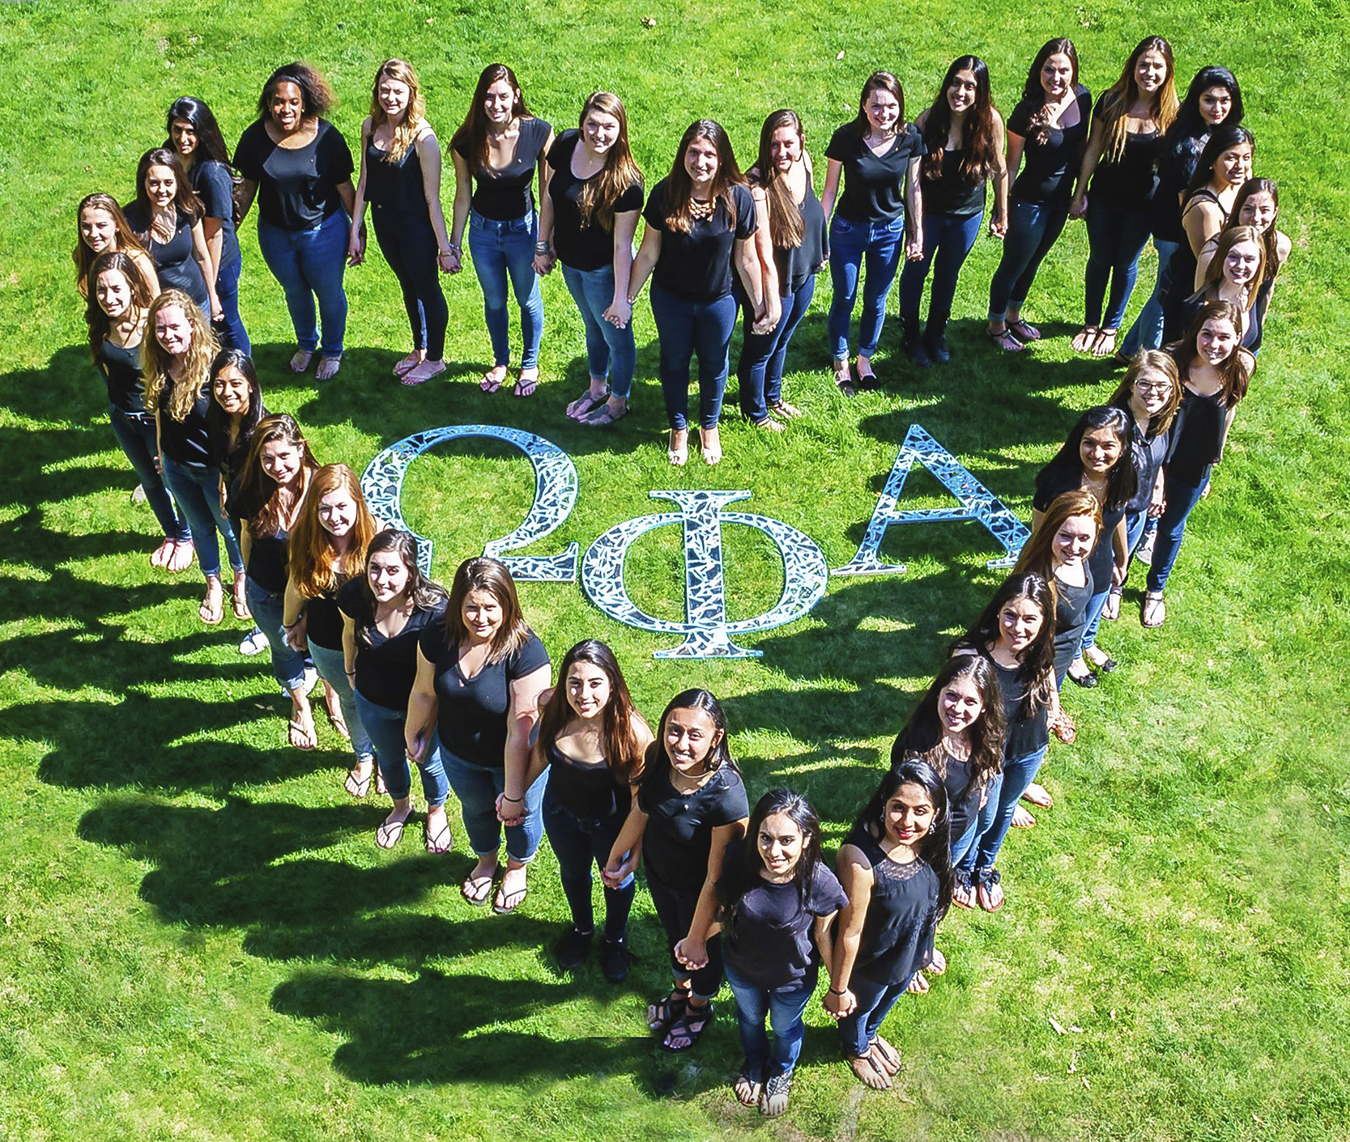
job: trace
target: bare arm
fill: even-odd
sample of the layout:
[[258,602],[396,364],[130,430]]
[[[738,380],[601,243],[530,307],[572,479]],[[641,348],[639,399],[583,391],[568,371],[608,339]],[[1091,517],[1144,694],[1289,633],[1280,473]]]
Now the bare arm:
[[1075,219],[1083,217],[1087,209],[1087,188],[1100,159],[1105,143],[1105,127],[1101,119],[1094,114],[1087,144],[1080,165],[1076,190],[1070,208],[1069,217]]
[[405,741],[407,756],[419,763],[424,759],[430,739],[430,733],[438,711],[438,704],[434,688],[435,665],[425,657],[419,644],[416,657],[417,665],[415,681],[409,696],[405,725]]
[[241,180],[236,196],[237,211],[236,224],[240,224],[247,215],[255,199],[258,188],[258,182],[246,178]]
[[545,664],[510,683],[510,707],[504,758],[504,788],[498,814],[503,823],[514,824],[523,820],[526,785],[523,780],[528,767],[530,734],[539,717],[539,696],[550,684],[550,668]]
[[1011,143],[1005,141],[1007,138],[1002,117],[995,112],[993,118],[997,142],[996,163],[991,180],[993,185],[994,199],[993,216],[990,223],[989,232],[994,237],[1001,238],[1006,234],[1007,226],[1010,177],[1008,163],[1005,157],[1005,151],[1011,152]]
[[415,144],[422,172],[424,198],[427,204],[429,217],[438,245],[438,264],[450,247],[441,199],[443,158],[439,142],[433,130],[428,129],[420,135]]
[[823,1001],[826,1012],[837,1019],[847,1015],[856,1008],[856,999],[850,989],[852,971],[857,959],[861,937],[874,883],[874,873],[860,850],[852,845],[844,845],[837,856],[837,875],[849,901],[841,913],[839,933],[830,965],[830,980],[829,991]]
[[[538,236],[533,262],[534,271],[541,275],[546,275],[553,269],[556,259],[556,251],[553,245],[553,234],[555,226],[554,208],[550,194],[541,193],[539,204]],[[541,168],[547,168],[541,158]]]
[[735,822],[713,828],[705,878],[688,934],[676,944],[675,955],[688,966],[696,969],[707,962],[706,942],[717,911],[715,884],[721,875],[727,846],[742,838],[745,834],[748,816]]
[[354,619],[342,612],[343,631],[342,638],[344,658],[344,670],[350,685],[354,686],[354,679],[357,650]]
[[611,321],[618,328],[625,328],[631,318],[631,307],[627,302],[634,262],[633,243],[640,211],[632,210],[614,214],[614,249],[613,264],[615,287],[612,303],[603,315],[604,319]]
[[1120,586],[1124,583],[1129,560],[1129,555],[1125,517],[1122,516],[1112,534],[1112,540],[1114,559],[1112,574],[1112,586]]
[[294,649],[302,651],[307,648],[305,604],[306,600],[299,590],[295,579],[290,577],[285,590],[282,623],[285,633],[286,640]]
[[905,257],[910,260],[920,260],[923,255],[923,203],[919,172],[921,159],[916,157],[910,160],[906,175],[905,188],[907,223],[909,237],[906,243]]
[[449,247],[451,252],[449,273],[458,273],[462,268],[462,240],[470,209],[472,194],[472,174],[468,161],[456,151],[452,150],[452,160],[456,180],[455,193],[452,210],[452,221]]
[[631,304],[636,299],[651,273],[659,257],[661,248],[662,232],[649,224],[645,230],[641,246],[634,261],[626,300]]
[[368,116],[362,123],[360,134],[360,150],[359,173],[351,209],[351,225],[348,247],[348,265],[356,266],[364,262],[365,244],[361,237],[366,211],[366,189],[368,169],[367,151],[373,123]]
[[843,164],[839,161],[834,159],[827,159],[827,171],[825,183],[821,198],[823,211],[827,222],[831,217],[835,206],[840,184]]
[[753,237],[742,239],[737,239],[734,243],[733,255],[736,269],[754,313],[763,313],[765,308],[764,287],[763,278],[761,274],[760,259]]
[[[541,739],[537,736],[529,748],[528,761],[523,780],[523,787],[528,789],[549,765]],[[550,687],[541,691],[537,700],[539,718],[555,689]]]
[[607,886],[616,887],[637,865],[648,816],[639,806],[636,786],[632,792],[630,810],[623,826],[613,845],[608,859],[602,871],[602,878]]
[[753,331],[757,333],[769,333],[776,327],[781,317],[781,308],[780,286],[772,241],[767,196],[761,187],[752,188],[752,196],[756,204],[757,228],[754,237],[754,248],[756,256],[756,272],[761,278],[762,305],[757,312],[758,319],[754,323]]
[[194,259],[202,274],[208,294],[211,320],[216,321],[223,320],[223,311],[216,290],[216,275],[207,244],[202,222],[199,220],[193,223],[191,231]]
[[203,216],[201,222],[212,272],[207,277],[207,281],[213,286],[217,283],[223,254],[223,235],[222,220],[212,216]]

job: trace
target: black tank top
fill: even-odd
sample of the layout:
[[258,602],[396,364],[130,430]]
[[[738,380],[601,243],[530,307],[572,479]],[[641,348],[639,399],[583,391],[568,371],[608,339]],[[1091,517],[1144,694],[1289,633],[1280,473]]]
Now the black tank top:
[[604,821],[621,812],[626,814],[629,808],[629,792],[620,786],[609,766],[580,764],[561,752],[553,742],[545,746],[545,753],[550,763],[548,790],[559,806],[581,819],[591,821]]
[[929,213],[966,217],[984,211],[987,179],[973,183],[961,175],[960,166],[965,153],[964,149],[947,149],[942,152],[941,166],[936,178],[924,177],[921,183],[925,215]]
[[1188,482],[1199,482],[1208,468],[1218,459],[1222,446],[1228,409],[1221,392],[1206,396],[1200,395],[1184,386],[1178,416],[1177,440],[1172,457],[1166,469],[1168,477]]
[[415,145],[409,147],[397,164],[387,161],[389,152],[376,148],[372,141],[366,148],[366,198],[372,204],[409,214],[428,214],[428,206],[425,198],[422,169]]
[[808,176],[805,196],[798,206],[803,226],[803,236],[800,244],[793,248],[775,248],[774,254],[780,283],[780,295],[786,297],[796,292],[817,269],[823,260],[827,224],[821,203]]
[[105,337],[100,346],[98,358],[99,370],[105,379],[110,405],[127,415],[145,415],[143,379],[141,373],[141,343],[131,347],[120,346]]
[[[1169,263],[1169,281],[1166,295],[1163,300],[1164,313],[1172,312],[1174,319],[1169,329],[1180,323],[1180,317],[1184,304],[1195,292],[1194,280],[1198,262],[1197,254],[1192,250],[1183,228],[1182,238]],[[1207,201],[1219,205],[1218,196],[1207,187],[1202,187],[1187,198],[1182,210],[1183,217],[1192,204],[1198,201]],[[1176,336],[1185,335],[1183,328]]]
[[926,861],[917,859],[907,864],[899,864],[889,859],[879,842],[867,828],[855,828],[844,842],[859,849],[872,867],[874,881],[853,972],[874,983],[886,985],[907,983],[930,958],[936,926],[939,888],[938,878]]

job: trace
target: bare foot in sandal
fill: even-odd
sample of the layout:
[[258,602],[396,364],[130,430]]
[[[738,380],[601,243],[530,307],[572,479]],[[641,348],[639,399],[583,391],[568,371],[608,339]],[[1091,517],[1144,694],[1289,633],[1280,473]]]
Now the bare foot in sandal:
[[1114,355],[1117,331],[1102,329],[1098,333],[1091,350],[1093,356],[1097,358],[1104,358]]
[[672,429],[670,433],[667,453],[669,462],[674,466],[682,467],[687,463],[688,449],[688,429]]
[[536,391],[539,373],[537,368],[523,369],[519,372],[517,381],[514,387],[513,395],[519,398],[525,398],[533,395]]
[[421,384],[445,371],[445,365],[443,361],[423,360],[402,376],[402,384],[407,387],[414,387]]
[[249,620],[252,616],[247,602],[246,593],[247,580],[245,573],[240,572],[235,574],[232,585],[232,604],[235,617],[240,620]]
[[174,541],[173,551],[164,568],[171,573],[180,573],[190,567],[195,557],[195,548],[192,540],[180,541]]
[[150,556],[150,562],[153,567],[160,568],[167,567],[173,555],[175,547],[175,542],[172,538],[166,537]]
[[1053,807],[1053,799],[1044,786],[1038,783],[1033,783],[1022,793],[1022,799],[1035,806],[1048,809]]
[[1091,351],[1099,332],[1097,326],[1084,326],[1074,337],[1071,342],[1071,347],[1075,352],[1086,353]]
[[291,371],[298,374],[306,372],[311,362],[314,355],[313,351],[298,349],[293,356],[289,364]]
[[415,349],[393,366],[393,374],[400,378],[412,370],[425,359],[425,350]]
[[886,1072],[891,1075],[897,1074],[901,1067],[901,1059],[899,1051],[878,1033],[871,1043],[871,1052]]
[[604,403],[610,393],[604,379],[591,377],[588,389],[566,406],[565,413],[569,418],[577,420],[584,420]]
[[480,378],[479,386],[482,391],[489,394],[497,392],[505,381],[507,374],[506,366],[495,366]]
[[847,1060],[856,1077],[868,1087],[875,1090],[889,1089],[892,1084],[890,1075],[874,1057],[870,1049],[867,1054],[860,1056],[848,1056]]
[[718,427],[707,429],[700,428],[700,450],[705,463],[711,466],[719,463],[723,457]]
[[209,625],[218,625],[223,619],[223,589],[219,577],[212,577],[207,579],[207,589],[205,597],[199,607],[199,616],[203,622]]
[[1036,826],[1036,818],[1027,810],[1020,805],[1015,807],[1011,823],[1011,828],[1032,828]]
[[301,704],[294,704],[288,728],[289,741],[292,747],[304,750],[316,749],[317,737],[313,721],[312,709],[307,700]]

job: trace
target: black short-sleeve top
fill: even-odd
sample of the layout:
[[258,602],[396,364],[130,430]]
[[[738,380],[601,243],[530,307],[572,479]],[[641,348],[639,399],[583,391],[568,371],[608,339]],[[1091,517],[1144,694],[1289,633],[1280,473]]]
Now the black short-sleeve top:
[[222,239],[220,266],[232,266],[241,259],[234,219],[233,182],[229,169],[224,163],[213,160],[195,162],[189,174],[190,185],[203,204],[205,218],[213,218],[219,220]]
[[[288,581],[288,530],[280,527],[274,534],[261,536],[250,533],[250,547],[246,569],[248,577],[264,590],[271,592],[284,592]],[[250,520],[266,505],[242,494],[237,483],[229,486],[226,509],[230,517],[241,520],[243,528],[248,528]]]
[[1007,131],[1024,138],[1023,164],[1012,185],[1011,196],[1020,201],[1037,204],[1066,200],[1070,195],[1080,162],[1082,147],[1089,131],[1092,103],[1091,92],[1080,83],[1075,90],[1079,120],[1071,127],[1049,129],[1043,141],[1033,137],[1032,119],[1044,105],[1044,97],[1023,98],[1015,107],[1007,122]]
[[[554,225],[552,238],[559,260],[565,265],[580,271],[592,271],[613,264],[615,235],[594,219],[587,225],[583,225],[580,207],[581,196],[587,184],[599,174],[580,180],[571,170],[572,159],[581,141],[580,131],[570,128],[557,137],[546,158],[552,171],[548,191],[553,209]],[[643,205],[643,186],[639,179],[626,188],[615,203],[614,214],[640,211]]]
[[425,628],[419,643],[422,654],[434,667],[434,687],[439,706],[438,729],[441,746],[461,759],[481,766],[499,769],[503,768],[511,699],[510,684],[549,664],[549,658],[542,641],[531,631],[519,648],[497,661],[486,663],[472,678],[466,678],[459,668],[459,648],[448,644],[444,624]]
[[879,985],[904,985],[930,960],[938,917],[939,881],[930,865],[921,858],[902,864],[891,860],[868,828],[855,828],[844,841],[861,852],[872,868],[874,881],[853,970],[854,974]]
[[929,177],[925,171],[921,184],[925,214],[941,214],[956,217],[968,217],[982,212],[985,206],[987,178],[978,180],[968,178],[961,172],[961,163],[966,153],[964,148],[944,149],[934,177]]
[[159,393],[158,414],[160,447],[163,454],[177,463],[193,469],[203,469],[214,464],[207,423],[208,394],[204,385],[183,421],[176,420],[169,411],[170,385],[166,383]]
[[662,179],[652,189],[643,213],[646,224],[662,233],[661,249],[654,271],[654,281],[665,290],[689,301],[709,302],[730,294],[733,284],[733,254],[735,241],[750,238],[757,229],[756,207],[749,188],[740,184],[731,186],[731,197],[735,207],[734,220],[723,200],[719,197],[709,218],[694,220],[688,233],[669,228],[666,220],[671,210],[667,194],[667,179]]
[[548,794],[562,808],[579,820],[590,822],[608,821],[627,815],[631,804],[631,790],[618,777],[613,769],[605,762],[591,763],[578,762],[560,750],[555,741],[544,744],[544,755],[549,764]]
[[[846,906],[848,900],[834,873],[822,862],[816,862],[810,884],[801,886],[794,881],[777,885],[761,878],[730,907],[724,923],[723,956],[730,967],[740,976],[761,989],[792,987],[815,978],[819,959],[817,948],[812,938],[814,924],[818,917],[828,917]],[[729,872],[743,862],[744,841],[727,846],[723,869]]]
[[99,343],[96,365],[105,382],[110,405],[125,415],[144,415],[146,411],[144,404],[144,385],[141,369],[141,342],[129,347],[120,346],[106,337]]
[[924,154],[921,134],[913,124],[906,124],[899,130],[890,147],[879,154],[874,153],[850,122],[836,129],[826,150],[827,157],[843,164],[843,189],[837,201],[835,213],[844,220],[855,223],[889,222],[904,215],[904,188],[910,162]]
[[362,576],[351,578],[337,591],[336,602],[342,614],[352,620],[356,627],[355,689],[367,700],[386,709],[405,712],[416,677],[419,638],[424,630],[442,625],[446,601],[442,598],[432,607],[414,607],[403,629],[396,635],[385,637],[374,625],[374,611]]
[[349,147],[341,133],[326,120],[318,119],[316,136],[302,147],[291,149],[281,147],[268,136],[264,120],[257,120],[245,129],[235,153],[234,165],[244,178],[257,183],[260,218],[271,226],[294,231],[314,229],[337,211],[345,209],[336,187],[351,180],[354,164]]
[[1175,436],[1175,418],[1167,431],[1152,433],[1136,430],[1132,445],[1132,458],[1137,480],[1136,493],[1126,506],[1126,513],[1133,514],[1146,511],[1150,505],[1158,473],[1169,457]]
[[161,289],[176,288],[188,294],[196,305],[205,311],[209,306],[209,296],[206,283],[200,268],[194,257],[193,227],[194,220],[182,211],[175,211],[175,231],[169,242],[161,243],[154,237],[150,212],[142,209],[138,201],[133,201],[124,208],[124,215],[130,227],[140,238],[155,267]]
[[713,830],[749,817],[746,789],[739,773],[731,765],[723,764],[702,787],[686,795],[677,791],[671,783],[669,762],[660,743],[655,743],[648,752],[648,763],[638,794],[638,805],[648,817],[643,840],[643,854],[649,876],[687,896],[697,896],[706,878]]
[[1026,709],[1027,687],[1019,677],[1020,669],[1004,666],[992,657],[987,648],[982,648],[979,652],[991,665],[997,677],[1005,720],[1006,732],[1004,755],[1005,761],[1013,761],[1029,756],[1047,745],[1049,740],[1048,709],[1043,703],[1028,717]]
[[[1104,203],[1125,210],[1150,210],[1155,188],[1154,163],[1162,144],[1163,134],[1154,131],[1126,133],[1124,151],[1117,158],[1110,158],[1104,152],[1094,171],[1088,191],[1090,202]],[[1113,100],[1118,97],[1107,92],[1099,98],[1093,112],[1093,117],[1106,123],[1105,111],[1108,99]]]
[[474,191],[471,200],[472,209],[484,218],[497,221],[511,221],[530,214],[534,210],[533,181],[535,169],[552,129],[547,121],[532,117],[519,118],[519,133],[514,154],[510,162],[500,170],[490,169],[470,157],[468,140],[461,139],[452,144],[455,151],[473,166]]
[[372,140],[366,146],[365,197],[373,206],[419,217],[430,213],[425,193],[422,167],[416,145],[410,145],[397,162],[389,162],[389,151],[377,148]]
[[[1105,589],[1110,583],[1114,558],[1114,534],[1128,507],[1128,503],[1116,507],[1102,506],[1102,519],[1095,543],[1086,563],[1099,589]],[[1038,473],[1033,506],[1039,512],[1046,513],[1056,498],[1067,491],[1077,490],[1081,485],[1081,476],[1063,468],[1047,466]]]
[[1155,238],[1180,243],[1186,242],[1181,220],[1182,209],[1181,198],[1193,175],[1209,135],[1207,131],[1199,134],[1165,137],[1159,147],[1155,161],[1156,186],[1152,203],[1152,231]]
[[309,642],[322,648],[335,651],[343,648],[342,638],[343,628],[342,616],[337,603],[337,593],[348,579],[339,576],[337,586],[305,600],[304,609],[306,638]]

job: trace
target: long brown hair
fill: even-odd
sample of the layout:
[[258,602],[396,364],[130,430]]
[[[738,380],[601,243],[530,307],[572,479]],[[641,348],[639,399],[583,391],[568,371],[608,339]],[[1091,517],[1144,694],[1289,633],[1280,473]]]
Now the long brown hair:
[[583,229],[596,222],[605,231],[613,231],[616,204],[621,196],[634,184],[642,185],[643,175],[632,154],[629,138],[626,110],[618,96],[606,91],[597,91],[587,97],[579,118],[579,128],[584,138],[585,120],[592,110],[613,117],[619,125],[617,138],[607,153],[601,171],[583,184],[578,204]]
[[962,70],[971,72],[975,81],[975,100],[965,116],[962,126],[959,172],[962,179],[973,184],[982,183],[989,178],[997,165],[999,154],[998,136],[995,126],[995,107],[992,99],[987,63],[972,55],[963,55],[950,65],[936,98],[927,113],[922,134],[925,150],[920,169],[923,178],[931,181],[941,177],[944,153],[950,130],[952,115],[947,93]]
[[984,786],[1001,770],[1007,728],[996,674],[991,661],[983,655],[958,655],[947,660],[911,714],[892,746],[891,758],[893,767],[909,757],[919,757],[934,767],[945,780],[947,776],[946,754],[939,704],[942,691],[954,681],[968,679],[978,692],[982,707],[980,715],[967,731],[971,751],[969,780],[964,792]]
[[1176,362],[1170,353],[1160,349],[1146,349],[1140,351],[1131,361],[1122,380],[1108,403],[1113,406],[1130,412],[1135,383],[1146,374],[1160,374],[1171,383],[1171,390],[1167,402],[1159,412],[1150,417],[1146,435],[1152,438],[1167,432],[1173,422],[1181,401],[1181,382]]
[[152,148],[142,155],[137,168],[135,197],[134,201],[146,220],[146,230],[136,234],[147,247],[152,238],[155,208],[149,197],[145,184],[150,168],[154,166],[168,167],[173,173],[175,181],[174,207],[177,212],[187,216],[194,222],[200,220],[204,213],[204,207],[192,187],[181,160],[177,153],[167,148]]
[[447,598],[443,587],[424,576],[418,561],[418,540],[409,532],[388,527],[375,535],[366,547],[361,575],[362,597],[365,603],[365,613],[356,623],[358,639],[366,645],[372,645],[372,632],[378,611],[378,603],[370,586],[369,575],[370,562],[374,555],[393,551],[408,571],[407,595],[417,610],[432,611]]
[[1279,195],[1277,181],[1267,178],[1251,177],[1243,183],[1234,199],[1225,227],[1230,228],[1241,225],[1241,210],[1250,198],[1259,193],[1269,193],[1276,211],[1270,224],[1261,235],[1266,252],[1264,281],[1276,278],[1280,269],[1278,247]]
[[451,586],[445,617],[446,642],[451,649],[456,648],[468,637],[462,614],[465,599],[471,591],[480,590],[490,593],[502,608],[502,622],[489,650],[487,662],[494,665],[521,648],[529,638],[531,632],[523,617],[514,582],[508,568],[497,559],[485,556],[466,559],[457,570]]
[[[239,478],[238,495],[248,516],[247,525],[252,538],[275,536],[282,528],[285,517],[305,499],[311,477],[319,467],[299,425],[291,415],[282,413],[270,415],[260,420],[250,439],[248,455]],[[301,452],[301,466],[298,474],[301,481],[300,492],[293,494],[262,469],[262,450],[268,444],[280,440],[296,448]]]
[[1102,505],[1095,495],[1083,489],[1074,489],[1063,493],[1056,497],[1022,549],[1013,571],[1014,575],[1033,572],[1044,577],[1056,593],[1052,547],[1055,536],[1068,518],[1079,516],[1093,518],[1099,538],[1102,525]]
[[1141,95],[1134,73],[1138,60],[1148,51],[1155,50],[1164,56],[1167,67],[1165,79],[1150,100],[1150,116],[1159,134],[1164,134],[1176,117],[1180,105],[1175,92],[1173,51],[1167,39],[1150,35],[1139,42],[1128,58],[1120,77],[1103,95],[1099,106],[1107,132],[1102,154],[1110,162],[1118,161],[1124,153],[1127,139],[1127,119],[1129,112]]
[[[217,337],[194,301],[182,290],[171,288],[160,293],[150,305],[142,351],[142,374],[145,386],[145,406],[152,412],[157,408],[161,392],[168,385],[170,392],[168,412],[173,419],[180,422],[184,421],[210,380],[210,366],[220,348]],[[187,351],[183,354],[183,374],[175,380],[168,371],[174,359],[163,347],[154,332],[158,312],[175,305],[181,308],[192,329],[192,334]]]
[[685,167],[685,157],[688,149],[695,139],[701,138],[711,142],[718,154],[718,167],[712,181],[712,202],[724,205],[733,228],[738,218],[732,188],[745,183],[726,132],[714,119],[700,119],[691,123],[682,136],[665,188],[666,225],[673,230],[684,233],[691,232],[694,223],[692,189],[692,181]]
[[1214,253],[1207,266],[1204,278],[1196,295],[1205,298],[1215,297],[1223,278],[1223,270],[1228,255],[1234,246],[1245,241],[1253,242],[1258,248],[1258,271],[1246,289],[1244,309],[1250,311],[1254,305],[1261,286],[1265,279],[1267,251],[1260,232],[1251,225],[1240,225],[1226,228],[1217,237]]
[[1220,374],[1222,385],[1221,391],[1226,408],[1232,408],[1246,395],[1252,369],[1249,355],[1241,347],[1240,342],[1242,330],[1241,313],[1233,302],[1223,299],[1211,299],[1202,304],[1183,339],[1166,347],[1177,362],[1178,371],[1183,381],[1188,378],[1190,368],[1198,357],[1197,341],[1198,335],[1207,321],[1217,319],[1227,320],[1235,330],[1234,352],[1215,370]]
[[805,153],[805,134],[799,117],[794,110],[780,109],[770,114],[762,126],[756,163],[751,175],[755,183],[763,189],[767,200],[771,244],[776,249],[792,249],[800,246],[804,236],[804,228],[801,214],[786,179],[782,175],[772,158],[772,142],[774,134],[781,128],[790,128],[797,134],[804,157]]
[[379,89],[381,78],[386,77],[409,86],[410,92],[409,101],[402,121],[394,130],[390,147],[383,157],[383,161],[392,164],[400,163],[408,150],[412,148],[425,122],[425,99],[416,74],[411,65],[402,59],[392,58],[385,61],[377,72],[372,90],[370,115],[372,130],[388,122],[389,117],[379,102]]
[[486,91],[497,81],[506,81],[514,92],[512,116],[519,119],[532,117],[514,72],[507,65],[494,63],[484,68],[479,77],[468,113],[451,140],[452,149],[463,149],[472,167],[488,167],[490,155],[485,107]]
[[112,217],[120,251],[136,252],[150,260],[147,251],[126,220],[119,204],[111,195],[101,192],[88,194],[77,206],[77,243],[72,252],[72,259],[76,268],[76,279],[77,285],[87,282],[90,267],[96,256],[79,235],[79,225],[83,212],[87,209],[104,211]]
[[874,90],[884,89],[892,94],[898,102],[898,114],[896,126],[897,136],[902,135],[907,127],[904,111],[905,102],[903,88],[899,81],[891,72],[877,71],[870,75],[863,85],[859,101],[859,108],[856,116],[849,126],[855,135],[866,138],[870,130],[870,123],[865,110],[868,97]]
[[132,305],[143,315],[148,311],[154,297],[140,269],[126,251],[113,251],[100,254],[91,264],[88,280],[90,287],[85,317],[88,325],[91,352],[97,364],[103,341],[111,331],[112,321],[97,300],[96,289],[99,276],[106,272],[119,272],[126,278],[131,290]]
[[1079,76],[1079,63],[1075,46],[1070,38],[1058,38],[1047,41],[1039,50],[1032,62],[1023,89],[1022,100],[1035,101],[1038,109],[1032,114],[1026,139],[1042,146],[1048,141],[1050,133],[1048,101],[1041,79],[1041,73],[1050,57],[1057,54],[1063,54],[1069,59],[1072,68],[1070,86],[1071,91],[1077,92]]
[[563,658],[552,693],[542,712],[537,740],[533,748],[542,752],[552,745],[574,716],[567,694],[567,679],[571,667],[578,662],[587,663],[603,671],[610,683],[610,698],[602,714],[601,743],[606,764],[621,784],[634,785],[641,779],[645,750],[638,745],[640,740],[634,730],[636,711],[625,680],[613,651],[600,640],[588,639],[573,645]]
[[[335,590],[348,579],[362,573],[366,549],[378,529],[367,505],[355,473],[344,463],[320,466],[312,475],[307,493],[288,540],[288,563],[290,579],[303,597],[313,598]],[[337,554],[330,534],[320,521],[319,512],[320,501],[326,496],[339,491],[347,493],[356,505],[356,518],[350,533],[351,541],[345,553]]]

